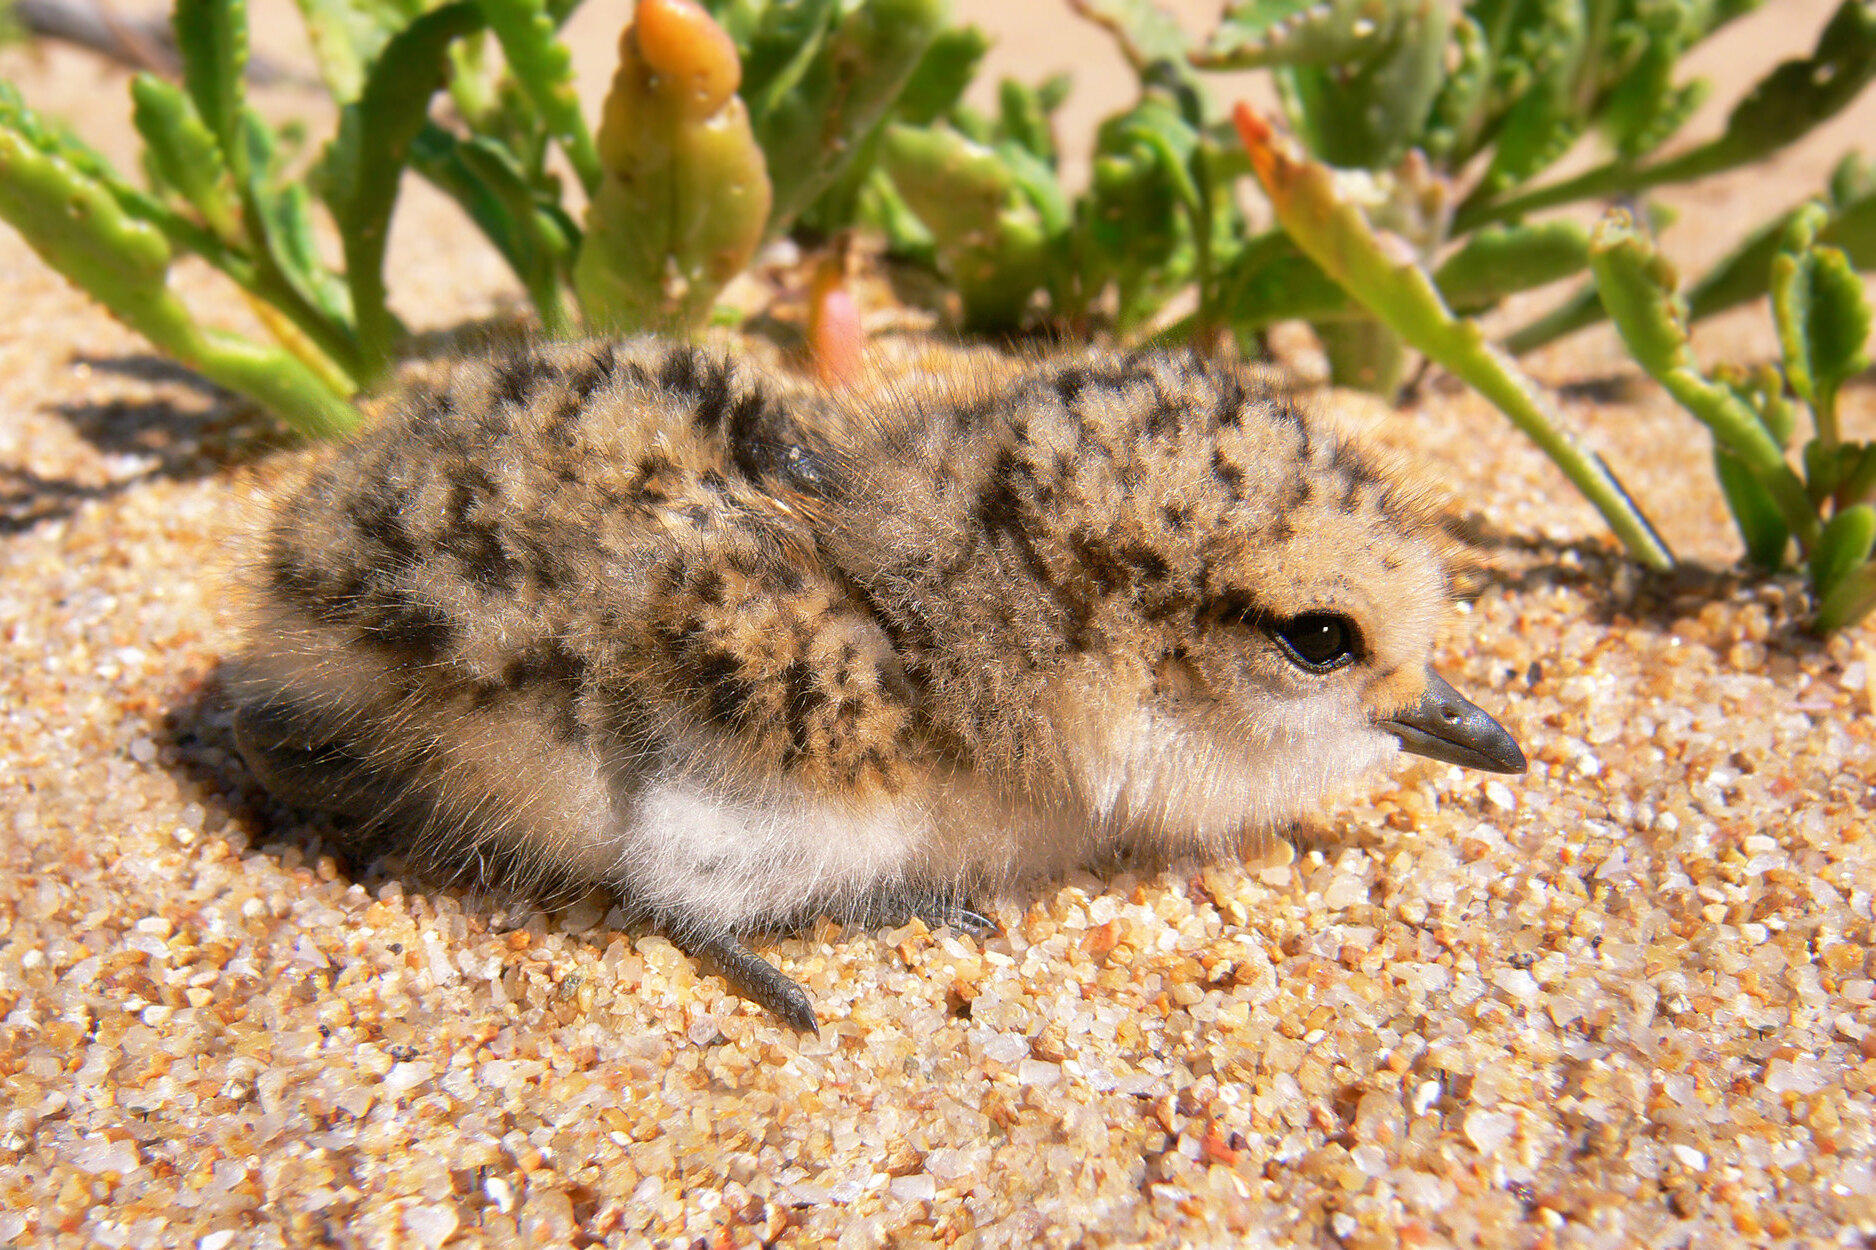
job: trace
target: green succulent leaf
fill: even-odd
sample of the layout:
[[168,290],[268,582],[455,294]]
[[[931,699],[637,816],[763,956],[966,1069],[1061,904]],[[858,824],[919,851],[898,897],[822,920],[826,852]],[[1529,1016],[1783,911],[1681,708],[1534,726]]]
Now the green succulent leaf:
[[462,0],[425,13],[391,38],[372,65],[360,96],[342,111],[338,135],[328,150],[326,162],[327,197],[338,225],[346,262],[346,276],[366,373],[374,376],[386,366],[402,330],[388,308],[383,269],[390,219],[413,141],[426,125],[430,98],[446,84],[450,43],[484,25],[483,11],[469,0]]
[[1637,194],[1657,186],[1711,175],[1761,158],[1796,141],[1846,107],[1876,75],[1876,0],[1843,0],[1823,30],[1810,57],[1784,63],[1756,85],[1734,108],[1721,135],[1678,156],[1641,166],[1624,157],[1566,180],[1506,198],[1493,197],[1506,188],[1492,187],[1471,199],[1455,217],[1455,228],[1464,231],[1489,221],[1513,220],[1550,207],[1590,198]]
[[1789,445],[1796,430],[1797,410],[1788,393],[1786,380],[1777,367],[1769,363],[1763,363],[1747,371],[1746,381],[1735,389],[1743,393],[1775,442],[1782,448]]
[[1868,504],[1857,504],[1838,512],[1824,528],[1809,561],[1812,582],[1820,598],[1827,601],[1840,583],[1859,567],[1867,566],[1876,547],[1876,508]]
[[1151,0],[1069,0],[1069,5],[1076,13],[1107,30],[1136,75],[1143,79],[1156,67],[1166,67],[1182,86],[1193,93],[1203,119],[1211,120],[1216,113],[1200,76],[1194,70],[1190,60],[1190,41],[1177,20]]
[[558,37],[559,18],[542,0],[476,0],[501,45],[510,70],[537,109],[590,197],[596,193],[601,177],[601,162],[593,137],[586,124],[573,82],[571,52]]
[[1830,216],[1824,206],[1813,202],[1795,213],[1772,265],[1770,280],[1773,312],[1787,374],[1794,391],[1813,408],[1820,438],[1828,446],[1837,442],[1836,399],[1842,384],[1869,366],[1870,310],[1863,297],[1862,280],[1840,249],[1818,246],[1817,238]]
[[545,198],[528,180],[525,172],[509,150],[484,136],[475,136],[459,144],[458,152],[465,169],[498,201],[508,228],[503,253],[530,294],[542,320],[542,330],[550,336],[561,336],[571,331],[572,319],[561,296],[561,283],[577,253],[582,231],[555,201]]
[[498,142],[480,134],[463,140],[432,123],[426,124],[412,141],[409,157],[412,168],[458,202],[499,251],[533,294],[543,264],[564,263],[575,252],[581,232],[556,204],[541,197],[514,154]]
[[1876,164],[1859,151],[1853,150],[1841,158],[1831,173],[1827,187],[1828,199],[1834,210],[1841,211],[1848,205],[1876,194]]
[[1635,162],[1653,153],[1674,136],[1711,93],[1711,84],[1702,79],[1676,86],[1673,71],[1684,48],[1672,40],[1653,41],[1635,67],[1615,84],[1600,114],[1601,124],[1621,160]]
[[274,133],[253,109],[246,108],[239,119],[240,166],[249,171],[244,191],[244,217],[251,238],[285,284],[326,323],[343,329],[345,344],[343,360],[356,369],[357,349],[352,332],[352,312],[347,287],[328,270],[319,256],[311,210],[311,198],[304,181],[287,182],[281,177]]
[[743,67],[742,94],[750,106],[752,121],[795,89],[822,51],[841,8],[836,0],[798,0],[794,3],[770,3],[751,7],[725,26],[735,41]]
[[[0,86],[0,176],[0,216],[14,226],[43,260],[106,307],[114,316],[183,364],[226,388],[252,397],[306,434],[327,435],[351,428],[359,420],[356,411],[318,375],[288,353],[201,328],[167,283],[172,250],[162,229],[128,212],[110,187],[66,158],[61,143],[35,141],[37,126],[4,84]],[[91,171],[109,176],[101,160],[93,158]]]
[[955,282],[963,303],[966,326],[978,330],[1007,330],[1019,324],[1030,300],[1055,272],[1068,221],[1067,208],[1050,170],[1014,144],[996,148],[980,144],[944,127],[918,128],[893,124],[886,129],[882,161],[900,195],[933,235],[940,268]]
[[203,123],[190,97],[176,86],[145,72],[132,79],[133,123],[145,141],[150,162],[157,167],[164,182],[192,206],[218,238],[233,247],[242,241],[239,203],[232,176],[213,133]]
[[1420,145],[1429,157],[1449,168],[1462,164],[1476,151],[1489,100],[1493,55],[1484,31],[1474,14],[1463,12],[1455,15],[1450,37],[1448,68],[1430,110]]
[[392,36],[425,10],[423,0],[296,0],[321,77],[339,106],[350,104],[362,93],[370,68]]
[[1038,89],[1007,78],[999,84],[999,118],[1002,134],[1037,158],[1053,166],[1057,158],[1050,116],[1052,110],[1049,99],[1060,94],[1052,90],[1054,83],[1066,77],[1060,76]]
[[1302,320],[1318,328],[1325,322],[1364,315],[1360,305],[1314,261],[1287,246],[1273,256],[1260,249],[1246,249],[1227,279],[1233,300],[1227,306],[1230,323],[1240,334],[1288,320]]
[[1190,58],[1197,64],[1209,69],[1245,69],[1284,65],[1343,65],[1372,59],[1400,37],[1402,28],[1421,14],[1424,4],[1364,0],[1235,0],[1228,4],[1212,36]]
[[751,123],[763,150],[774,189],[770,234],[783,233],[839,176],[870,134],[881,123],[948,21],[947,0],[870,0],[846,10],[831,5],[771,6],[767,11],[779,23],[797,6],[802,13],[826,8],[824,29],[793,52],[792,59],[762,80],[758,60],[767,35],[751,44],[751,80],[744,95],[750,102]]
[[936,239],[906,201],[884,168],[873,168],[860,189],[853,220],[879,231],[886,239],[887,255],[930,269],[937,268]]
[[245,0],[176,0],[171,19],[182,64],[183,82],[199,117],[227,156],[238,180],[247,174],[240,164],[243,148],[240,137],[241,118],[245,105],[245,77],[249,51],[249,36]]
[[1839,445],[1840,454],[1845,457],[1844,479],[1839,485],[1836,493],[1840,506],[1849,506],[1857,503],[1876,502],[1876,443],[1845,443]]
[[1157,62],[1185,63],[1188,55],[1189,41],[1179,22],[1152,0],[1070,0],[1070,6],[1077,14],[1109,30],[1136,74],[1144,72],[1148,66]]
[[1841,577],[1820,604],[1812,629],[1821,635],[1852,626],[1866,617],[1876,606],[1876,564],[1867,562],[1851,569]]
[[1246,105],[1240,104],[1235,119],[1258,177],[1280,221],[1296,245],[1369,311],[1410,345],[1478,389],[1544,450],[1601,513],[1634,558],[1654,568],[1672,567],[1672,554],[1603,462],[1562,429],[1554,404],[1470,321],[1453,317],[1424,268],[1400,241],[1377,233],[1358,205],[1344,194],[1332,169],[1304,157]]
[[1716,477],[1743,541],[1749,562],[1763,570],[1774,571],[1782,567],[1791,535],[1775,499],[1741,459],[1716,443],[1713,450]]
[[1455,5],[1445,0],[1238,0],[1228,6],[1211,38],[1189,58],[1200,67],[1212,69],[1276,68],[1288,114],[1310,150],[1336,167],[1378,169],[1394,164],[1418,138],[1440,93]]
[[1435,271],[1435,282],[1452,308],[1463,312],[1491,307],[1508,294],[1541,286],[1582,272],[1587,265],[1589,231],[1576,222],[1552,221],[1533,225],[1488,227],[1475,233]]
[[1526,95],[1508,114],[1498,131],[1491,161],[1479,184],[1478,195],[1489,196],[1524,183],[1559,160],[1585,131],[1587,120],[1564,102],[1536,90]]
[[1719,444],[1749,468],[1775,500],[1787,526],[1808,552],[1817,539],[1819,522],[1803,485],[1785,462],[1783,450],[1758,414],[1733,390],[1700,374],[1688,347],[1685,308],[1674,271],[1624,210],[1612,210],[1598,225],[1591,242],[1590,261],[1602,301],[1633,356],[1683,406],[1707,426]]
[[1853,444],[1827,443],[1819,437],[1805,442],[1802,452],[1802,460],[1807,487],[1814,504],[1821,508],[1855,473],[1862,463],[1863,447]]
[[929,125],[956,108],[978,73],[991,42],[977,26],[967,25],[944,28],[935,36],[894,102],[892,112],[893,119],[911,125]]
[[1671,264],[1633,224],[1626,211],[1612,210],[1600,223],[1591,243],[1591,263],[1602,297],[1633,357],[1653,376],[1693,369],[1687,338],[1685,305],[1679,294],[1679,276]]
[[1081,205],[1084,275],[1092,287],[1112,278],[1119,294],[1119,323],[1123,331],[1149,316],[1171,293],[1191,280],[1197,259],[1195,227],[1207,210],[1191,169],[1201,138],[1165,95],[1150,95],[1132,110],[1106,121],[1098,132],[1090,188]]
[[[1796,210],[1791,210],[1749,233],[1733,250],[1686,289],[1688,320],[1694,323],[1767,294],[1774,255],[1779,251]],[[1818,241],[1841,249],[1855,268],[1864,272],[1876,270],[1876,188],[1864,185],[1860,160],[1853,154],[1842,162],[1832,180],[1831,214],[1817,234]],[[1506,337],[1505,346],[1516,354],[1531,351],[1574,331],[1602,320],[1605,314],[1591,282],[1562,306]]]
[[1791,143],[1846,107],[1876,75],[1876,4],[1870,0],[1843,0],[1821,33],[1810,58],[1784,62],[1758,84],[1733,108],[1721,137],[1677,162],[1707,172],[1754,160]]
[[662,6],[658,22],[647,21],[645,7],[619,40],[620,59],[607,95],[597,143],[604,173],[598,192],[588,206],[585,231],[573,269],[573,281],[589,326],[607,332],[657,329],[669,333],[692,334],[709,321],[717,294],[750,261],[771,218],[771,181],[743,99],[735,92],[741,71],[733,42],[720,27],[683,6]]

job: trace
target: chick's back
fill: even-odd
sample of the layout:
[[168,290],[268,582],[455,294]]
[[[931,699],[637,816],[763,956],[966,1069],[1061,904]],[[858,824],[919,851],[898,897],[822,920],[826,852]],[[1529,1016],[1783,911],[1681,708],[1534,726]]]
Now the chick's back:
[[706,772],[717,798],[760,804],[781,777],[810,795],[857,805],[902,786],[911,693],[894,654],[864,608],[816,557],[811,513],[821,463],[810,426],[822,405],[812,394],[784,392],[740,366],[684,346],[642,342],[538,348],[512,359],[458,364],[449,379],[326,460],[278,506],[259,561],[255,644],[235,669],[246,752],[274,791],[305,806],[336,809],[377,825],[413,826],[419,856],[450,870],[505,858],[534,877],[597,878],[657,895],[661,888],[630,879],[636,851],[604,833],[661,776]]

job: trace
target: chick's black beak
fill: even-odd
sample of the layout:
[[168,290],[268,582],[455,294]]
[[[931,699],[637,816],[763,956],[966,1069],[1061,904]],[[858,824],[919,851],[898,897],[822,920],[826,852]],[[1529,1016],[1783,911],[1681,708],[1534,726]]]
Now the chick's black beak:
[[1483,710],[1463,697],[1442,677],[1429,666],[1426,693],[1417,705],[1380,725],[1397,736],[1404,751],[1474,769],[1502,773],[1523,773],[1527,766],[1523,753],[1507,731]]

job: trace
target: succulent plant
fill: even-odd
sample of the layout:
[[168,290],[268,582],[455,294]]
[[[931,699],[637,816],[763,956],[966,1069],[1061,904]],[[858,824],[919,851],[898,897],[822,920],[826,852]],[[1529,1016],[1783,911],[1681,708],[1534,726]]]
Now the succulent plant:
[[743,97],[748,101],[753,129],[767,159],[775,190],[770,234],[784,234],[865,148],[949,19],[946,0],[866,0],[862,3],[810,0],[782,4],[771,0],[716,0],[709,6],[733,40],[745,66]]
[[1246,106],[1240,105],[1236,118],[1257,173],[1292,241],[1339,285],[1409,343],[1479,390],[1540,446],[1602,514],[1634,557],[1657,570],[1671,566],[1672,555],[1601,459],[1567,433],[1545,393],[1527,379],[1503,350],[1487,340],[1475,322],[1454,316],[1413,250],[1396,234],[1377,230],[1327,166],[1309,159]]
[[[1587,231],[1553,223],[1525,224],[1531,213],[1584,200],[1629,197],[1757,160],[1796,140],[1851,102],[1876,73],[1876,3],[1844,0],[1824,29],[1811,56],[1776,67],[1735,106],[1722,135],[1676,157],[1655,157],[1709,92],[1706,83],[1676,81],[1679,59],[1717,29],[1758,6],[1759,0],[1464,0],[1236,0],[1192,61],[1207,69],[1268,68],[1275,76],[1286,119],[1312,160],[1386,176],[1411,152],[1424,157],[1430,177],[1447,182],[1450,207],[1432,235],[1412,240],[1453,308],[1482,312],[1509,294],[1587,272]],[[1340,380],[1388,392],[1399,378],[1397,334],[1344,307],[1312,318]],[[1593,285],[1586,283],[1562,310],[1512,334],[1508,345],[1525,351],[1599,318]],[[1581,175],[1544,184],[1540,177],[1582,137],[1600,133],[1611,157]],[[1732,270],[1725,294],[1734,300],[1762,292],[1762,266],[1746,263]],[[1241,288],[1258,293],[1275,284],[1248,276]],[[1239,327],[1260,310],[1241,309]]]
[[603,176],[588,212],[585,242],[574,270],[575,285],[590,322],[602,329],[655,328],[682,333],[705,320],[721,287],[744,268],[764,235],[771,204],[771,184],[742,99],[736,94],[741,72],[734,45],[703,9],[687,0],[640,0],[633,23],[620,35],[619,66],[606,99],[598,143]]
[[[298,0],[321,77],[339,108],[339,123],[307,178],[289,177],[282,137],[245,102],[246,0],[176,0],[173,18],[182,85],[142,73],[131,86],[149,190],[138,189],[77,141],[53,132],[8,89],[0,101],[0,155],[10,172],[0,211],[45,258],[158,345],[309,433],[335,433],[358,420],[349,398],[384,377],[406,334],[389,304],[383,258],[403,170],[410,168],[453,197],[515,271],[549,335],[593,328],[691,333],[712,315],[716,293],[746,265],[762,237],[785,232],[805,209],[817,208],[850,170],[846,201],[831,217],[852,219],[879,156],[887,116],[909,92],[956,101],[983,47],[949,28],[944,0],[735,0],[714,6],[738,36],[732,39],[694,0],[639,0],[596,138],[582,117],[560,28],[576,0]],[[270,347],[200,327],[167,287],[168,262],[181,252],[201,255],[240,286],[276,341]],[[589,199],[586,230],[569,213],[550,157],[558,149]],[[328,268],[314,243],[316,207],[322,200],[344,248],[342,269]],[[432,116],[438,93],[448,92],[455,117]],[[485,53],[499,43],[502,70]]]
[[[149,193],[133,187],[90,148],[44,124],[7,84],[0,83],[0,211],[41,257],[157,346],[220,385],[253,396],[308,433],[337,433],[356,423],[357,412],[346,402],[364,368],[347,290],[321,265],[312,246],[308,196],[281,176],[275,133],[244,103],[241,73],[247,45],[245,11],[239,4],[181,0],[175,24],[184,64],[183,89],[145,75],[136,80],[136,124],[166,182]],[[202,326],[169,285],[169,267],[179,251],[200,254],[246,290],[279,342],[273,347]]]
[[[1819,241],[1832,216],[1825,205],[1815,202],[1795,211],[1769,264],[1768,279],[1783,368],[1723,366],[1703,373],[1688,347],[1688,312],[1673,269],[1624,210],[1613,210],[1597,228],[1590,259],[1603,302],[1634,357],[1680,404],[1707,426],[1713,437],[1716,472],[1751,561],[1776,570],[1794,544],[1809,575],[1819,605],[1815,625],[1821,633],[1853,624],[1876,606],[1876,444],[1843,439],[1836,410],[1841,385],[1869,367],[1872,322],[1861,279],[1842,250]],[[1810,413],[1813,435],[1802,447],[1800,473],[1786,458],[1800,403]]]

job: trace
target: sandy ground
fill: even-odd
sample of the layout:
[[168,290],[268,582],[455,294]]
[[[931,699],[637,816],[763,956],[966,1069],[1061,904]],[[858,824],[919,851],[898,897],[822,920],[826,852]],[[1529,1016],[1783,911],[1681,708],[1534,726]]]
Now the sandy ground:
[[[1812,641],[1796,581],[1745,582],[1694,423],[1642,385],[1608,332],[1591,332],[1531,360],[1689,563],[1671,578],[1630,567],[1556,472],[1477,399],[1437,384],[1389,430],[1436,463],[1497,563],[1484,597],[1454,623],[1440,666],[1516,732],[1533,763],[1517,780],[1405,763],[1385,791],[1300,831],[1288,866],[1190,865],[1144,879],[1078,879],[1000,903],[1000,938],[823,929],[765,947],[817,1000],[821,1037],[800,1039],[738,1001],[660,938],[616,927],[602,898],[549,915],[332,856],[321,827],[266,801],[232,753],[216,667],[235,647],[228,555],[292,456],[259,416],[157,358],[0,231],[0,1243],[79,1246],[817,1244],[1865,1245],[1876,1236],[1876,1043],[1871,629]],[[448,328],[513,306],[503,269],[446,208],[414,188],[395,243],[392,289],[418,328]],[[1876,96],[1771,166],[1679,191],[1670,251],[1694,263],[1717,256],[1739,227],[1819,186],[1837,152],[1876,127]],[[1119,96],[1111,55],[1050,4],[961,4],[1003,36],[995,67],[1031,76],[1073,67],[1089,85],[1067,114],[1071,138]],[[83,55],[0,52],[0,74],[123,160],[124,79]],[[1722,86],[1698,126],[1710,128],[1755,67],[1808,45],[1830,4],[1781,0],[1701,53]],[[1769,358],[1772,339],[1757,309],[1702,328],[1703,357]],[[582,15],[587,82],[600,80],[619,3]],[[229,290],[192,267],[180,284],[197,306],[240,325]],[[297,29],[281,4],[264,9],[256,42],[290,61]],[[1849,397],[1857,427],[1876,429],[1876,395],[1865,382]],[[309,97],[283,89],[262,101],[275,116],[306,112]]]

